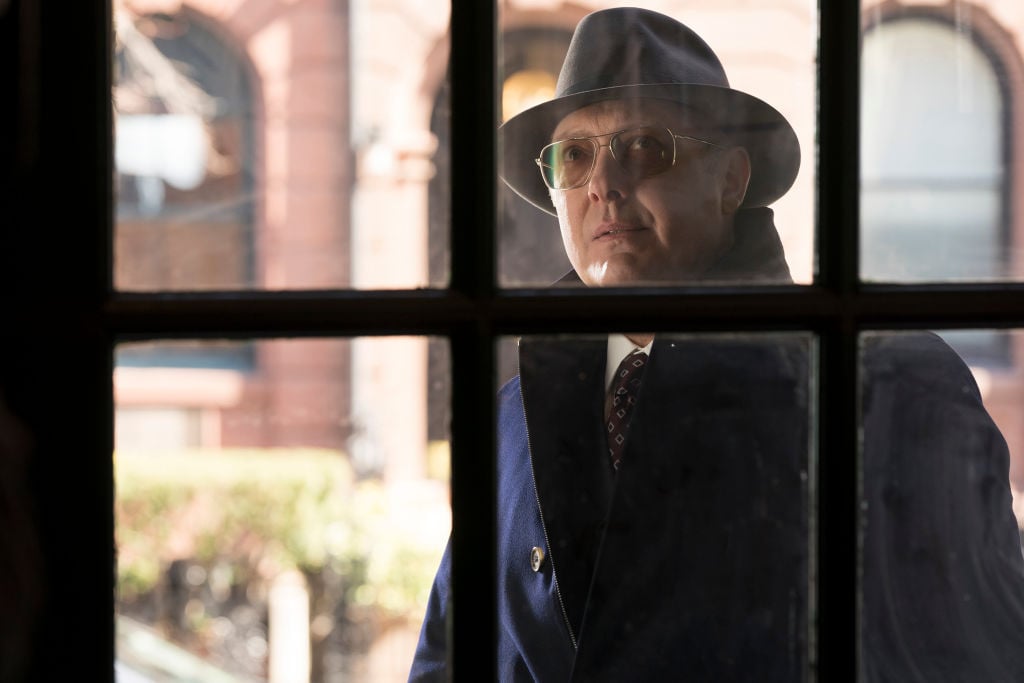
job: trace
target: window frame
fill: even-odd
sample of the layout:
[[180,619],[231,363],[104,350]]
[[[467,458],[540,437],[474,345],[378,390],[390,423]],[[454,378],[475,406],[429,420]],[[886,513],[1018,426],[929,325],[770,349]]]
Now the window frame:
[[[111,3],[47,3],[40,0],[11,0],[0,12],[0,68],[17,104],[5,110],[3,165],[13,179],[3,187],[10,227],[0,233],[0,298],[8,315],[0,340],[0,377],[7,404],[34,434],[28,481],[45,565],[39,570],[47,592],[29,661],[29,680],[114,680],[114,533],[112,352],[116,342],[144,339],[396,335],[439,335],[450,339],[452,360],[452,454],[453,570],[456,595],[495,596],[496,554],[479,550],[495,546],[495,475],[494,448],[494,339],[503,334],[606,331],[609,318],[618,326],[673,331],[741,331],[806,330],[818,335],[817,501],[814,678],[827,681],[858,681],[857,570],[857,451],[858,333],[869,330],[1024,326],[1024,283],[933,285],[869,285],[858,283],[858,154],[860,5],[854,0],[818,2],[817,278],[812,286],[589,290],[497,289],[494,234],[478,226],[492,224],[496,212],[495,141],[496,102],[479,100],[478,92],[495,92],[496,4],[469,0],[451,3],[452,173],[451,285],[448,290],[237,292],[129,294],[112,289]],[[475,681],[495,667],[495,648],[474,646],[495,642],[495,600],[469,599],[456,603],[453,626],[454,680]]]

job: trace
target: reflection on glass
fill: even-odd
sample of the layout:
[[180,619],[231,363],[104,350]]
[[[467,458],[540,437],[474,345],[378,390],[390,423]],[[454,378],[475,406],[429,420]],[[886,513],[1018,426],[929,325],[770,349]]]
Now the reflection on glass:
[[[1019,408],[1024,386],[1018,365],[965,364],[947,343],[969,348],[978,331],[945,333],[870,333],[861,338],[862,516],[862,655],[866,681],[926,680],[930,681],[1021,680],[1024,672],[1021,628],[1024,624],[1024,561],[1021,549],[1021,452],[1024,429]],[[1021,348],[1022,334],[990,331],[1015,360]]]
[[[363,338],[352,340],[309,340],[119,345],[115,375],[116,411],[117,664],[119,680],[134,681],[139,675],[167,681],[220,680],[389,681],[406,680],[432,577],[450,528],[447,433],[429,435],[428,420],[447,425],[447,406],[426,406],[427,340],[420,338]],[[447,384],[447,345],[433,348],[431,372]],[[246,364],[214,363],[223,358],[247,358]]]
[[[694,335],[660,333],[638,354],[632,353],[645,335],[525,337],[518,341],[517,369],[501,368],[516,373],[498,393],[498,680],[516,680],[516,672],[529,671],[540,680],[568,680],[570,671],[588,680],[675,680],[683,670],[702,680],[746,680],[755,670],[759,681],[808,681],[813,497],[812,336],[804,334]],[[443,669],[448,565],[444,563],[438,574],[438,602],[431,604],[416,663],[417,674]],[[631,368],[620,387],[621,369]]]
[[[1005,35],[1024,29],[1019,19],[998,23],[958,2],[955,10],[888,12],[872,7],[868,14],[872,21],[863,38],[862,66],[861,199],[861,275],[866,280],[912,281],[990,280],[1016,277],[1021,270],[1011,257],[1015,252],[1010,179],[1019,163],[1012,147],[1015,123],[1009,115],[1008,59],[1020,59],[999,49]],[[990,6],[1017,7],[1013,2],[991,2]]]
[[[780,124],[770,116],[741,122],[724,120],[747,106],[737,101],[720,112],[705,92],[660,93],[659,99],[683,102],[708,115],[699,128],[708,137],[745,146],[755,159],[745,209],[769,205],[774,213],[774,221],[793,279],[802,284],[812,279],[814,166],[812,160],[814,145],[816,4],[767,1],[759,3],[756,12],[736,12],[735,7],[712,4],[657,3],[653,9],[680,20],[706,41],[723,65],[731,87],[765,101],[780,112],[786,124],[792,126],[804,159],[791,188],[759,202],[756,196],[768,177],[783,178],[789,173],[778,160],[788,158],[790,147],[778,134],[769,143],[739,131],[779,131]],[[559,280],[572,269],[587,271],[587,265],[573,260],[572,223],[563,219],[564,236],[534,160],[551,138],[560,119],[580,107],[564,107],[551,122],[535,110],[524,118],[523,112],[564,96],[555,87],[576,25],[589,11],[618,6],[615,2],[589,2],[568,16],[562,10],[545,15],[529,2],[502,3],[498,73],[503,131],[499,136],[499,173],[507,182],[499,185],[498,245],[498,283],[504,286],[572,285],[571,281]],[[591,74],[567,73],[564,83],[590,83],[595,89],[611,85],[615,68],[634,69],[618,83],[695,82],[694,73],[669,73],[676,59],[661,54],[657,60],[663,67],[660,74],[643,74],[643,69],[616,54],[617,65],[596,81]],[[772,216],[759,215],[756,220],[739,220],[736,241],[742,244],[772,221]],[[619,188],[623,193],[623,220],[652,207],[630,189]],[[606,39],[593,52],[569,67],[602,63],[613,51]],[[656,120],[677,132],[693,133],[677,114],[668,121]],[[669,278],[658,278],[662,283],[694,280],[693,274],[684,270]],[[688,178],[675,185],[680,196],[691,192],[698,185]],[[652,115],[645,113],[628,125],[651,124]],[[667,42],[684,45],[683,34],[672,28],[675,39]],[[556,193],[567,197],[586,192],[586,188]],[[736,280],[711,273],[704,281]],[[762,159],[757,150],[770,146],[771,152]],[[571,205],[561,212],[567,217],[573,214]],[[587,134],[615,132],[596,128]]]

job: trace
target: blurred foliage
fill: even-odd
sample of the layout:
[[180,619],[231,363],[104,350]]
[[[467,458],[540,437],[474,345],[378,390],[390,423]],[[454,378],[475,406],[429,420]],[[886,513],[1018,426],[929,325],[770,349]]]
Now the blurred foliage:
[[441,550],[435,535],[417,529],[416,511],[396,505],[396,496],[377,481],[357,481],[345,457],[336,451],[293,449],[285,450],[198,450],[169,454],[120,453],[115,458],[119,597],[127,602],[156,589],[169,563],[183,559],[209,567],[231,568],[231,585],[261,584],[286,569],[297,568],[312,578],[326,572],[342,578],[342,603],[378,612],[383,617],[422,612]]

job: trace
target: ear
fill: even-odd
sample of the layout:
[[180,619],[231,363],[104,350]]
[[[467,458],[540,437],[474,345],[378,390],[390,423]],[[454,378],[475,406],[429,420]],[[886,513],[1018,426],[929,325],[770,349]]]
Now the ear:
[[725,152],[722,185],[721,205],[723,214],[728,215],[734,214],[743,202],[747,191],[751,173],[751,167],[749,155],[744,147],[732,147]]

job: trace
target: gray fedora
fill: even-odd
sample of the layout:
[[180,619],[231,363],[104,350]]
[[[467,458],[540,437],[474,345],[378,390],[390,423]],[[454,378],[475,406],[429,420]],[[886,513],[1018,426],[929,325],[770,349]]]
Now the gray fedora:
[[743,208],[766,206],[782,196],[793,185],[800,163],[800,147],[794,129],[778,111],[760,99],[730,88],[724,68],[713,51],[697,34],[677,20],[656,12],[635,8],[616,8],[593,12],[580,21],[574,33],[558,79],[554,98],[513,116],[498,129],[502,179],[520,196],[547,213],[554,213],[549,194],[534,160],[564,115],[597,101],[630,98],[657,98],[682,103],[703,112],[731,143],[745,147],[751,157],[751,178]]

